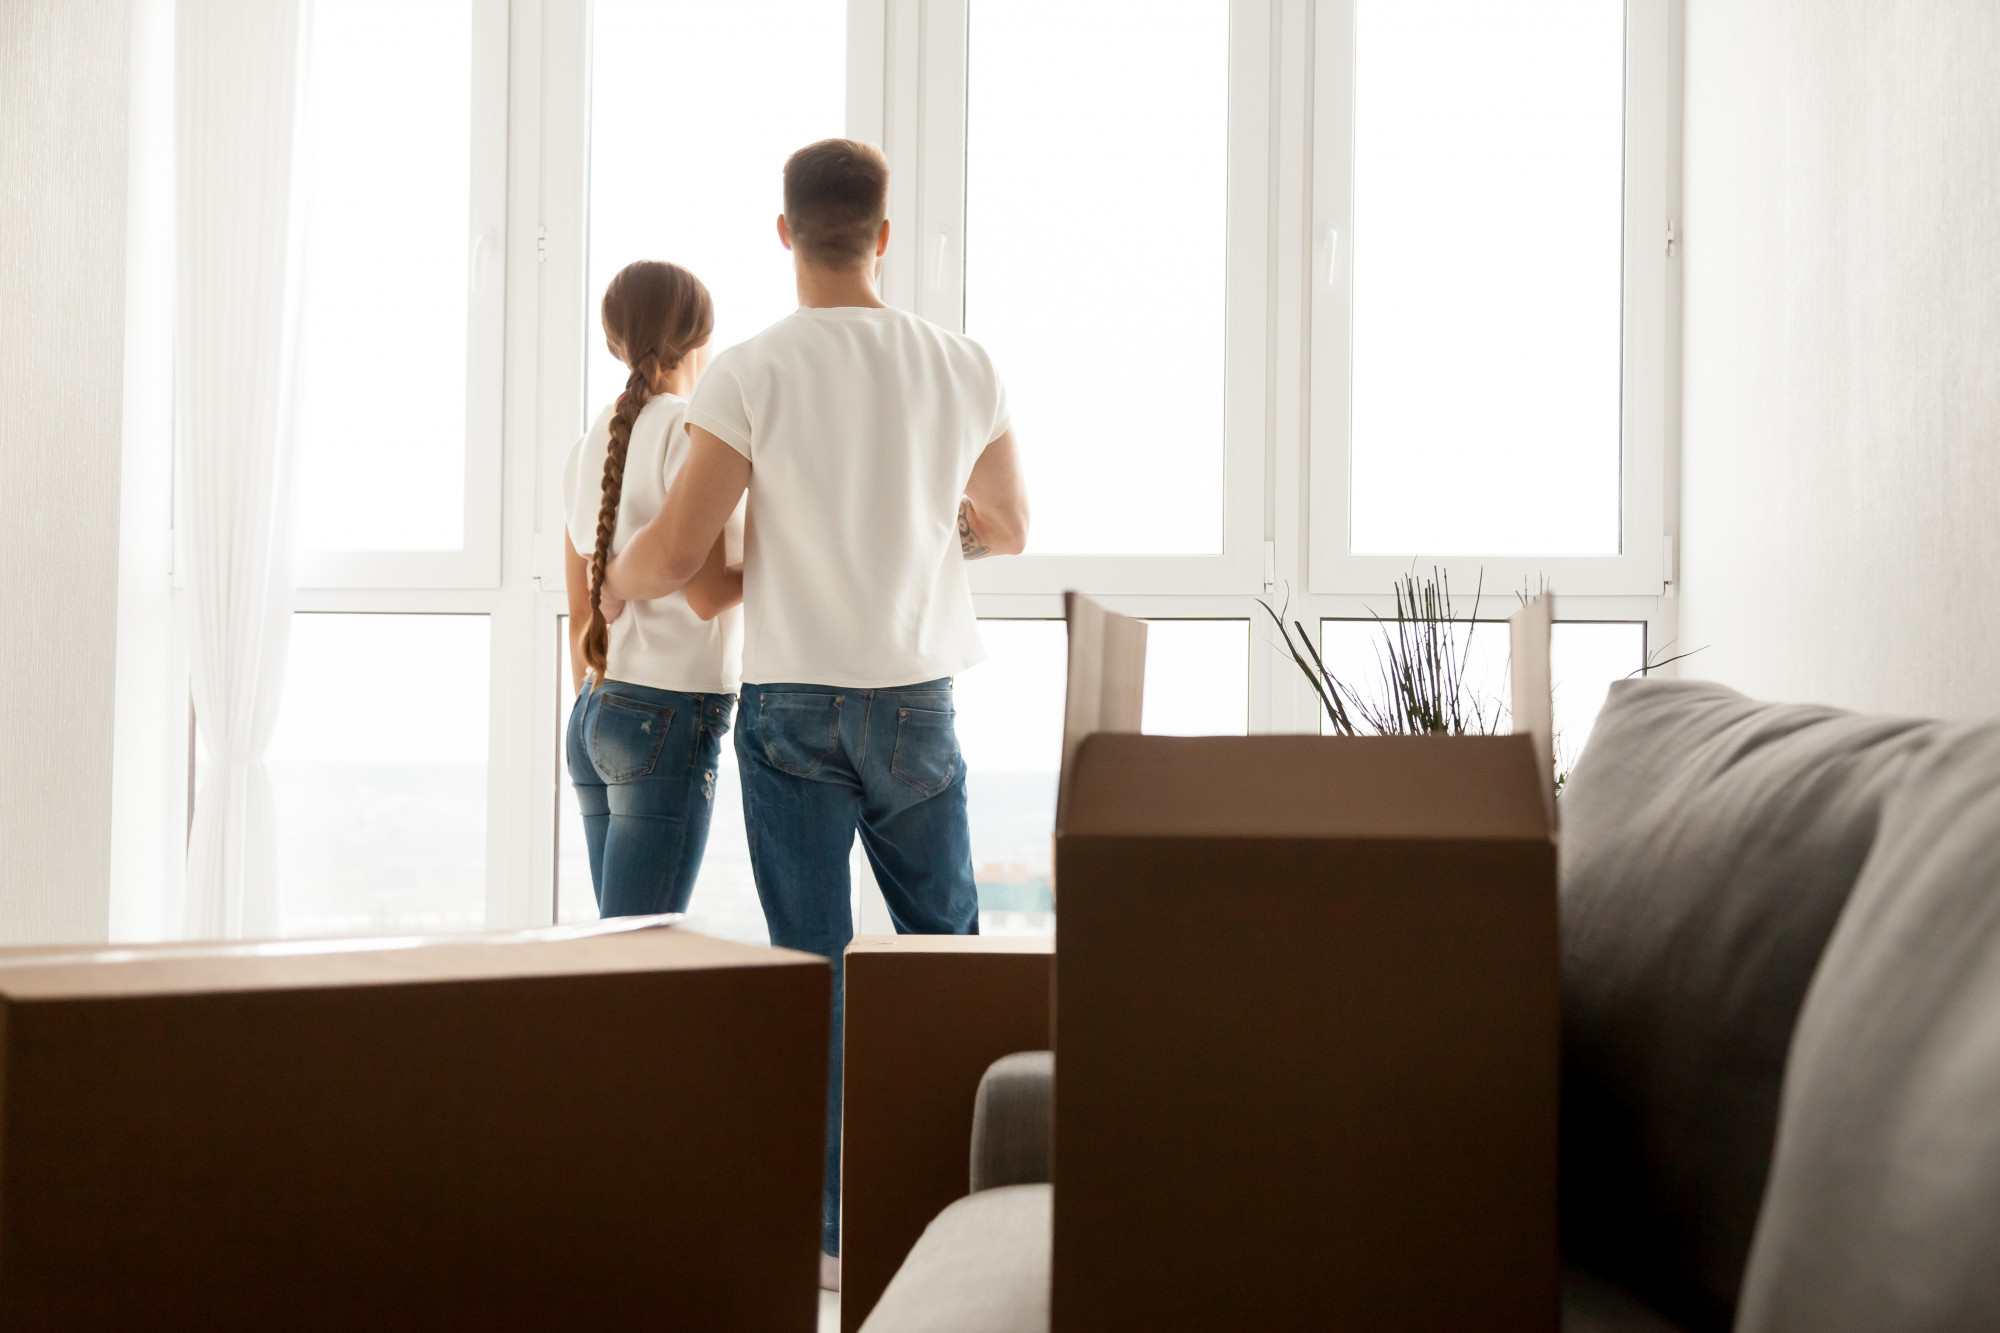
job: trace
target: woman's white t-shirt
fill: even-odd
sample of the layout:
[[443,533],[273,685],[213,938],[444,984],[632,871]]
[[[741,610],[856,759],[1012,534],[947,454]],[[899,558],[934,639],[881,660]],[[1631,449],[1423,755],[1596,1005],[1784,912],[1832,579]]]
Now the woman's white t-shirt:
[[894,687],[953,675],[985,659],[955,522],[966,483],[981,452],[1009,428],[1004,390],[984,349],[973,341],[893,307],[804,308],[716,357],[697,386],[686,416],[751,460],[746,534],[744,678],[757,684],[793,682],[863,688]]
[[[740,686],[742,608],[734,606],[706,622],[696,614],[681,591],[666,597],[631,603],[609,629],[607,676],[612,680],[689,693],[735,692]],[[667,488],[687,459],[690,446],[685,426],[687,401],[665,393],[652,398],[637,416],[630,438],[618,515],[610,548],[615,555],[662,508]],[[563,473],[563,497],[569,536],[577,551],[588,560],[594,548],[612,408],[608,406],[568,454]],[[741,510],[724,530],[732,563],[742,550]]]

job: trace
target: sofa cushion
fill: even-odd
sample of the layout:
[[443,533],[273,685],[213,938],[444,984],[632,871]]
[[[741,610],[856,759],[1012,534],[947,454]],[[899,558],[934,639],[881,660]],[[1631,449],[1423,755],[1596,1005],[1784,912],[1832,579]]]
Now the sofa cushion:
[[1907,1333],[2000,1329],[2000,723],[1953,728],[1913,767],[1908,781],[1886,807],[1877,844],[1812,984],[1794,1038],[1771,1177],[1744,1286],[1740,1328],[1747,1333],[1837,1333],[1892,1329]]
[[983,1190],[951,1204],[930,1223],[862,1326],[863,1333],[1046,1333],[1049,1326],[1052,1226],[1052,1185],[1026,1184]]
[[1694,1329],[1729,1328],[1765,1182],[1788,1043],[1806,988],[1872,842],[1883,798],[1940,724],[1857,715],[1822,707],[1761,704],[1710,683],[1641,680],[1616,683],[1561,799],[1564,1046],[1562,1197],[1564,1250]]
[[970,1188],[975,1192],[1006,1185],[1044,1183],[1051,1179],[1051,1146],[1054,1064],[1052,1050],[1015,1052],[989,1064],[976,1092],[971,1139]]

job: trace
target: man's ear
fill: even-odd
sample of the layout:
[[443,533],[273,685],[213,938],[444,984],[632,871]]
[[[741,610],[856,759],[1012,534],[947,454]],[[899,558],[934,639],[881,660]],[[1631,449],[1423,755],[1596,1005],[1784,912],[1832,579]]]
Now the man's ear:
[[793,249],[793,244],[785,215],[781,213],[777,216],[776,223],[778,237],[782,246],[789,251]]
[[886,218],[882,221],[875,254],[878,259],[885,255],[889,244],[890,232],[890,222]]

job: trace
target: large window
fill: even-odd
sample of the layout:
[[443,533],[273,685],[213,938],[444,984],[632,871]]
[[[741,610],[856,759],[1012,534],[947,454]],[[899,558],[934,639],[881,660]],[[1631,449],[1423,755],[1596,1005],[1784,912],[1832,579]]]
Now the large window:
[[[548,210],[549,297],[581,315],[550,314],[543,341],[577,351],[544,361],[544,402],[563,405],[542,443],[544,477],[623,377],[602,350],[593,307],[609,274],[639,256],[676,259],[709,282],[724,346],[791,309],[790,267],[772,235],[783,157],[805,142],[841,132],[883,145],[893,168],[885,299],[983,341],[1007,382],[1036,512],[1030,554],[973,567],[989,660],[957,684],[985,929],[1049,929],[1046,890],[1062,692],[1061,592],[1076,587],[1151,623],[1146,729],[1156,731],[1318,730],[1317,705],[1288,658],[1277,656],[1260,597],[1320,631],[1329,652],[1359,667],[1395,576],[1435,566],[1492,599],[1546,579],[1558,596],[1557,675],[1566,756],[1582,744],[1606,686],[1674,637],[1670,602],[1660,599],[1658,304],[1664,0],[1540,0],[1500,7],[1459,0],[1171,0],[762,1],[737,5],[599,0],[571,31],[589,75],[551,139],[585,153]],[[730,755],[693,913],[713,930],[760,935]],[[543,593],[554,643],[560,524],[543,490]],[[587,878],[563,834],[562,913],[588,913]],[[1482,688],[1505,679],[1504,631],[1476,635]],[[857,925],[887,928],[856,855]],[[660,70],[699,121],[654,109]],[[565,685],[546,738],[554,775]],[[558,51],[548,86],[570,86]]]
[[[740,340],[793,309],[792,264],[774,235],[785,155],[839,133],[881,144],[892,165],[885,299],[985,343],[1007,384],[1036,514],[1029,554],[977,563],[971,579],[991,658],[957,684],[985,929],[1049,930],[1048,860],[1062,688],[1061,594],[1075,588],[1151,623],[1146,729],[1163,732],[1317,731],[1315,696],[1276,643],[1265,600],[1364,676],[1393,579],[1435,568],[1495,601],[1545,581],[1555,594],[1559,726],[1571,758],[1609,682],[1672,650],[1678,629],[1664,539],[1668,194],[1667,0],[922,0],[348,0],[316,6],[309,44],[297,506],[300,584],[290,679],[272,759],[281,810],[284,929],[295,932],[530,924],[594,912],[560,745],[569,706],[559,466],[625,377],[603,347],[595,309],[610,275],[640,257],[686,264],[715,296],[718,347]],[[718,934],[760,937],[732,754],[725,757],[695,916]],[[1475,640],[1483,688],[1504,679],[1504,633],[1483,628]],[[888,928],[857,856],[857,924]]]

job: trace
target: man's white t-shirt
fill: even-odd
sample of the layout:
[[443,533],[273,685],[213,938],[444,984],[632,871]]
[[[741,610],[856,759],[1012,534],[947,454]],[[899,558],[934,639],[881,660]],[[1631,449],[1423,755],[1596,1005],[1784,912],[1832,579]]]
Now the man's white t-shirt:
[[984,659],[956,525],[958,508],[975,461],[1009,426],[1004,390],[985,351],[971,340],[892,307],[804,308],[716,357],[697,386],[686,417],[744,454],[751,462],[745,553],[744,679],[759,684],[794,682],[862,688],[894,687],[954,675]]
[[[704,622],[680,591],[666,597],[633,603],[608,627],[607,676],[612,680],[687,693],[735,692],[740,684],[742,611],[735,606]],[[691,447],[685,426],[687,400],[661,393],[646,403],[633,424],[611,550],[614,555],[662,508],[667,488],[686,460]],[[612,407],[607,407],[568,454],[563,475],[564,508],[570,540],[587,561],[594,549]],[[732,560],[742,547],[741,511],[729,521],[725,534]]]

